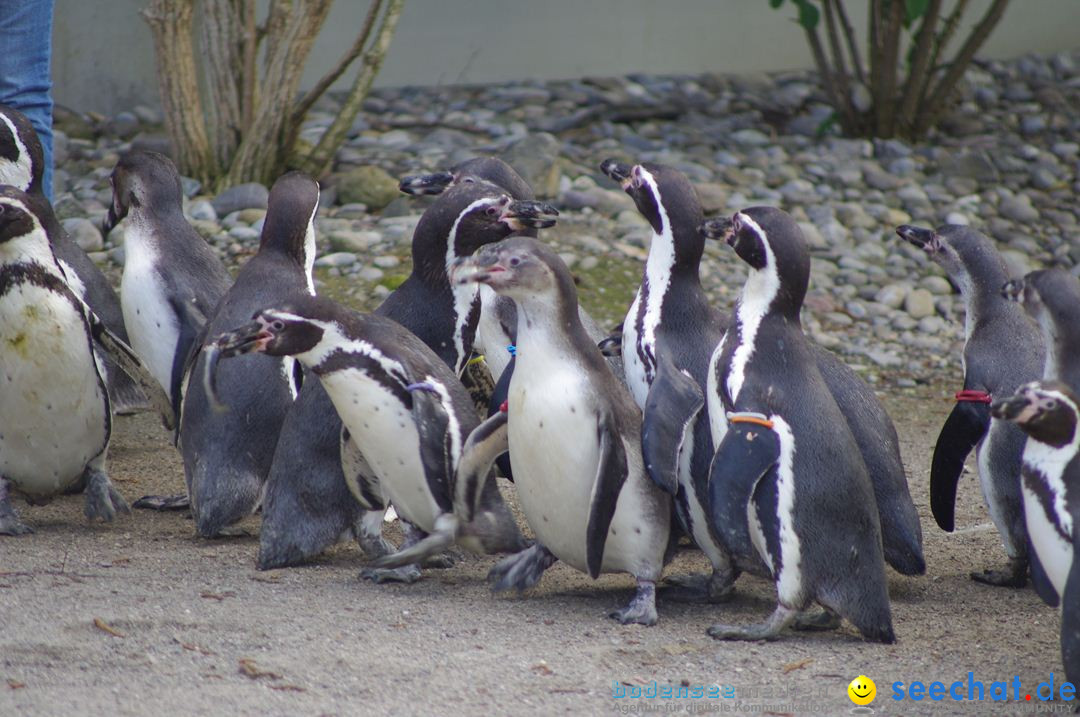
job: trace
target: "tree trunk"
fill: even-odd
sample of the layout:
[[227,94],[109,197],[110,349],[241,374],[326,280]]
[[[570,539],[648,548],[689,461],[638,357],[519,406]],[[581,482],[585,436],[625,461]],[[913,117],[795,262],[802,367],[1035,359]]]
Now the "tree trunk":
[[194,0],[152,0],[142,13],[152,32],[155,48],[157,74],[166,128],[171,139],[175,158],[181,173],[207,184],[211,183],[219,171],[208,137],[198,87],[198,72],[193,37],[193,22]]
[[359,73],[339,113],[311,153],[301,164],[302,170],[316,177],[320,176],[330,167],[334,154],[344,141],[348,131],[360,110],[363,100],[367,95],[386,55],[404,4],[404,0],[389,0],[374,42],[363,58]]
[[225,179],[225,185],[256,181],[269,184],[280,170],[289,149],[285,141],[290,132],[291,114],[290,109],[297,95],[304,64],[331,5],[331,0],[278,0],[272,4],[267,22],[264,74],[259,93],[260,110],[254,117],[252,123],[241,142]]
[[207,113],[209,132],[219,166],[227,166],[240,141],[243,129],[241,101],[244,61],[242,41],[243,36],[240,0],[202,0],[202,44],[206,60],[203,64],[205,83],[208,92]]

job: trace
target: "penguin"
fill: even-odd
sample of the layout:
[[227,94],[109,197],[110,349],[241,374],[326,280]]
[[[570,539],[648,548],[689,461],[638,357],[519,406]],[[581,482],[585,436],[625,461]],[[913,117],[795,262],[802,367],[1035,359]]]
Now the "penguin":
[[129,331],[131,345],[160,384],[165,387],[175,407],[179,409],[182,372],[193,343],[231,283],[231,278],[215,252],[185,219],[182,209],[183,196],[179,174],[169,158],[156,152],[131,150],[119,159],[110,177],[113,195],[104,227],[107,233],[126,217],[128,222],[125,234],[125,260],[120,290],[124,321]]
[[[643,450],[651,478],[673,495],[680,524],[711,561],[712,576],[672,576],[665,594],[673,599],[715,602],[727,598],[737,573],[708,519],[708,479],[713,453],[710,411],[724,409],[710,405],[704,393],[710,361],[729,324],[729,316],[711,306],[700,283],[699,268],[708,232],[700,232],[703,213],[694,188],[685,175],[665,165],[648,163],[632,166],[609,158],[601,164],[601,171],[622,186],[654,231],[642,282],[622,326],[621,347],[627,382],[644,413]],[[870,388],[851,369],[826,350],[814,345],[811,351],[835,400],[839,403],[871,473],[888,562],[901,574],[916,575],[925,572],[919,519],[908,488],[894,425]]]
[[[322,297],[298,296],[256,312],[251,322],[217,337],[214,352],[223,359],[250,353],[294,357],[318,378],[377,483],[353,489],[367,510],[375,510],[388,500],[402,519],[428,534],[417,543],[374,561],[377,567],[398,567],[415,563],[456,543],[477,553],[518,551],[526,546],[509,510],[497,492],[463,493],[454,480],[466,438],[479,421],[466,389],[448,365],[430,348],[398,323],[379,315],[356,313]],[[382,497],[373,497],[371,489],[377,487]],[[461,506],[470,505],[468,518]]]
[[1075,685],[1080,679],[1080,561],[1076,560],[1077,546],[1080,541],[1080,461],[1077,457],[1080,446],[1080,400],[1070,386],[1060,381],[1042,381],[1025,384],[1011,397],[998,398],[991,406],[991,413],[997,419],[1013,422],[1029,436],[1024,450],[1021,483],[1026,524],[1031,544],[1031,573],[1037,592],[1047,604],[1061,609],[1060,645],[1067,680]]
[[[356,495],[359,484],[373,481],[369,469],[366,476],[343,474],[343,463],[363,461],[353,454],[351,442],[338,440],[344,426],[319,381],[307,381],[282,428],[267,483],[267,495],[263,507],[258,566],[262,569],[298,564],[316,555],[344,535],[357,538],[368,557],[379,557],[389,552],[376,536],[379,523],[361,507],[361,503],[374,504],[375,489],[355,500],[347,497],[346,479]],[[414,269],[411,277],[389,296],[374,312],[395,321],[421,337],[452,370],[459,371],[469,358],[463,341],[460,354],[453,338],[456,330],[455,294],[446,275],[448,258],[516,232],[554,224],[554,209],[532,202],[511,200],[502,190],[491,185],[472,183],[438,198],[418,226],[413,239]],[[368,566],[360,575],[377,582],[396,581],[412,582],[421,576],[418,567],[386,568]],[[475,328],[475,316],[464,321],[460,330],[467,337]],[[424,536],[407,527],[406,548]],[[433,314],[443,317],[443,324],[430,320]],[[381,518],[386,506],[372,508]],[[418,273],[417,264],[428,269]]]
[[[36,212],[53,246],[53,251],[68,283],[79,298],[86,302],[112,333],[127,344],[128,338],[119,299],[107,278],[81,247],[72,240],[56,217],[41,188],[44,166],[42,145],[29,119],[13,108],[0,104],[0,183],[12,185],[42,200]],[[130,376],[109,358],[105,357],[108,386],[114,411],[123,414],[149,409],[151,405]]]
[[799,319],[809,279],[810,257],[799,227],[788,214],[772,207],[753,207],[737,213],[728,222],[726,241],[751,270],[736,305],[732,325],[716,351],[708,379],[708,393],[718,397],[725,411],[709,411],[715,451],[709,483],[711,518],[733,556],[763,560],[777,588],[778,606],[765,624],[747,626],[713,625],[707,633],[720,640],[773,640],[813,601],[852,623],[866,639],[886,643],[895,641],[886,586],[880,527],[872,486],[862,454],[838,404],[825,382]]
[[420,196],[441,194],[452,185],[459,183],[472,183],[478,180],[488,182],[504,189],[515,199],[536,199],[532,187],[507,163],[495,156],[471,158],[456,165],[449,170],[420,175],[405,176],[399,183],[399,188],[403,193]]
[[991,419],[990,404],[994,397],[1010,396],[1021,384],[1040,378],[1046,352],[1038,329],[1020,306],[1005,299],[1000,292],[1009,277],[1005,264],[990,240],[969,226],[943,225],[934,230],[904,225],[895,230],[899,237],[924,251],[928,257],[942,267],[960,291],[966,306],[965,341],[962,358],[964,377],[963,389],[956,394],[956,403],[940,433],[932,456],[930,483],[932,512],[939,527],[950,533],[954,528],[954,504],[959,479],[969,452],[975,448],[980,485],[993,522],[1002,539],[1008,559],[1006,568],[971,573],[972,580],[989,585],[1019,587],[1027,585],[1028,552],[1020,485],[1020,474],[1025,434],[1010,422]]
[[508,449],[515,466],[515,481],[519,503],[539,542],[520,553],[500,561],[488,575],[496,590],[531,588],[557,559],[595,578],[603,572],[628,572],[637,579],[637,591],[629,605],[610,614],[621,623],[655,624],[658,618],[655,603],[655,583],[661,577],[670,530],[670,498],[648,478],[640,451],[641,417],[632,397],[612,372],[593,339],[586,332],[578,316],[576,287],[568,269],[555,253],[530,238],[515,237],[487,247],[461,262],[454,275],[459,282],[482,283],[515,301],[518,313],[516,366],[510,382],[507,411],[491,417],[470,434],[459,469],[459,484],[465,492],[476,492],[476,483],[484,479],[495,456]]
[[[130,512],[126,502],[111,483],[106,471],[106,457],[112,426],[112,411],[102,362],[96,345],[118,365],[133,373],[149,396],[153,395],[154,383],[128,346],[116,338],[71,288],[49,242],[40,214],[47,206],[46,200],[9,185],[0,187],[0,534],[17,535],[33,532],[31,527],[21,521],[9,502],[11,490],[25,495],[31,502],[43,502],[83,480],[85,484],[85,516],[111,522],[118,512]],[[173,420],[167,399],[162,395],[157,403],[168,425]]]
[[1030,272],[1022,279],[1012,279],[1002,287],[1002,295],[1007,299],[1020,302],[1029,316],[1037,323],[1042,332],[1045,354],[1042,376],[1043,380],[1058,380],[1065,383],[1075,392],[1080,392],[1080,279],[1063,269],[1053,268]]
[[254,311],[297,294],[314,294],[313,269],[316,248],[314,221],[320,194],[317,181],[301,172],[289,172],[278,179],[271,188],[258,253],[245,264],[207,322],[185,367],[178,441],[184,463],[186,486],[198,535],[211,538],[256,510],[270,469],[284,416],[298,394],[302,374],[292,359],[263,356],[246,356],[231,362],[215,375],[229,410],[221,410],[208,393],[204,378],[215,357],[206,345],[205,336],[215,336],[249,320]]

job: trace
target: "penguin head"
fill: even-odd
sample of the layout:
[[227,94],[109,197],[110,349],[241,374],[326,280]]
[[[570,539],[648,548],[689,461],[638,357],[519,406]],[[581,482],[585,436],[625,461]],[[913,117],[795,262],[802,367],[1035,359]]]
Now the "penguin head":
[[34,197],[13,186],[3,184],[0,188],[0,246],[5,246],[11,241],[30,234],[36,231],[42,231],[41,224],[35,214],[35,209],[37,202]]
[[1053,340],[1058,322],[1067,326],[1080,320],[1080,279],[1060,267],[1029,272],[1023,279],[1013,279],[1005,283],[1000,293],[1007,299],[1021,303],[1028,314],[1047,331]]
[[704,244],[697,230],[704,217],[696,191],[690,181],[682,172],[662,164],[644,163],[631,166],[608,158],[600,166],[601,171],[618,183],[633,200],[636,207],[657,235],[670,237],[674,245],[676,263],[700,261]]
[[743,210],[728,218],[713,219],[701,224],[700,233],[707,238],[725,241],[752,270],[744,292],[769,293],[755,298],[766,301],[769,306],[786,314],[798,316],[809,282],[810,256],[800,228],[790,215],[774,207],[758,206]]
[[320,187],[316,180],[303,172],[293,171],[283,175],[276,180],[270,190],[264,224],[260,238],[259,252],[274,251],[284,253],[292,258],[305,269],[309,276],[314,262],[316,248],[315,244],[314,221],[320,198]]
[[995,400],[991,406],[991,415],[998,419],[1013,422],[1036,441],[1055,447],[1063,447],[1073,441],[1076,433],[1080,402],[1068,386],[1058,381],[1042,381],[1025,384],[1011,397]]
[[8,106],[0,105],[0,184],[10,185],[32,194],[42,194],[43,162],[44,153],[40,140],[29,119],[22,113]]
[[183,192],[179,174],[173,162],[166,156],[156,152],[141,150],[132,150],[121,156],[110,177],[113,195],[102,229],[106,235],[134,208],[144,207],[159,215],[182,211]]
[[967,226],[946,224],[934,230],[908,225],[902,225],[896,229],[896,234],[912,245],[922,249],[930,258],[942,267],[953,281],[960,286],[961,291],[966,293],[974,286],[970,277],[977,276],[984,281],[992,282],[996,290],[1008,277],[1006,266],[990,240],[976,230]]
[[254,314],[251,322],[232,331],[222,334],[213,342],[224,357],[250,353],[263,353],[274,356],[292,356],[305,353],[319,344],[323,337],[327,322],[312,314],[324,315],[319,305],[328,300],[304,301],[316,297],[300,297],[293,301],[274,307],[261,310]]
[[[430,266],[432,271],[445,273],[457,258],[473,254],[480,247],[494,243],[515,234],[534,235],[538,229],[555,225],[558,211],[551,205],[533,200],[515,200],[498,187],[483,180],[454,185],[424,214],[414,236],[413,252],[416,265],[420,267]],[[439,255],[439,262],[430,262],[418,257],[433,251]]]
[[439,195],[455,184],[472,184],[482,180],[503,189],[515,199],[534,199],[534,192],[527,182],[507,163],[496,157],[478,157],[461,162],[449,170],[417,175],[405,176],[399,183],[399,189],[404,193],[412,195]]
[[497,243],[484,247],[472,256],[458,260],[452,270],[453,281],[457,284],[481,283],[489,286],[498,293],[520,301],[538,297],[554,298],[556,294],[561,294],[576,305],[576,289],[568,268],[559,256],[549,248],[533,239],[525,237],[512,237]]

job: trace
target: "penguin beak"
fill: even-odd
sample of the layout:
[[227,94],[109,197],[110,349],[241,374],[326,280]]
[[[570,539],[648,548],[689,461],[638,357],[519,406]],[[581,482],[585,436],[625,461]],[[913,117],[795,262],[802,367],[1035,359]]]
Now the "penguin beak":
[[705,239],[724,241],[733,247],[735,238],[734,223],[733,217],[717,218],[705,221],[699,228],[699,232]]
[[557,209],[549,204],[532,200],[516,200],[510,202],[505,208],[500,220],[504,222],[515,232],[520,232],[529,229],[539,229],[550,228],[556,224],[559,213]]
[[610,178],[621,185],[624,190],[628,190],[634,168],[630,164],[621,163],[611,157],[603,161],[600,166],[600,170]]
[[1024,391],[1008,398],[995,400],[991,405],[990,414],[995,418],[1014,422],[1022,424],[1030,420],[1034,416],[1035,408]]
[[213,343],[224,358],[255,352],[265,351],[267,344],[276,336],[260,321],[256,320],[230,332],[223,333],[216,338]]
[[458,258],[454,263],[451,269],[451,280],[458,285],[463,285],[471,283],[479,283],[490,284],[495,277],[506,272],[507,268],[501,265],[498,255],[482,251],[472,256]]
[[940,250],[941,247],[940,240],[937,235],[933,230],[907,225],[902,225],[895,230],[898,236],[909,243],[924,250],[928,254],[933,254]]
[[127,207],[121,205],[119,198],[119,194],[114,188],[112,200],[109,206],[108,211],[101,227],[103,235],[107,237],[109,234],[120,222],[127,214]]
[[454,182],[454,175],[448,171],[427,174],[406,176],[399,181],[399,190],[406,194],[418,196],[427,195],[437,195],[442,193]]

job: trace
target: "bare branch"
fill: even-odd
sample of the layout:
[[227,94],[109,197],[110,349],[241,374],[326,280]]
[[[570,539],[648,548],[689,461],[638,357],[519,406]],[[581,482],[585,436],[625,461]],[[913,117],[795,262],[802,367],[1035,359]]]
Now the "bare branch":
[[845,39],[852,61],[854,74],[858,81],[862,83],[866,81],[855,32],[846,12],[843,0],[838,0],[836,4],[837,6],[837,12],[844,34]]
[[843,98],[843,105],[836,108],[846,115],[849,131],[857,125],[857,113],[853,105],[851,86],[841,45],[833,5],[836,0],[822,0],[829,42],[835,71],[834,80],[837,94]]
[[875,118],[876,132],[879,136],[890,137],[894,134],[896,95],[900,32],[904,16],[905,6],[901,0],[890,0],[884,26],[881,30],[881,38],[882,45],[879,58],[880,66],[877,70],[877,84],[875,88]]
[[949,65],[948,69],[930,95],[925,105],[929,110],[920,115],[920,121],[916,126],[916,131],[921,134],[934,124],[945,110],[945,101],[963,75],[978,49],[989,36],[1004,14],[1008,0],[995,0],[991,6],[972,30],[967,39]]
[[334,153],[344,140],[346,135],[361,107],[363,100],[367,95],[386,55],[404,4],[404,0],[389,0],[372,47],[364,55],[361,67],[354,84],[339,113],[332,124],[324,133],[311,153],[302,163],[301,169],[315,176],[321,175],[331,164]]
[[243,30],[243,47],[241,93],[241,110],[242,131],[246,132],[252,126],[255,110],[258,77],[256,61],[259,38],[258,29],[256,23],[256,13],[255,0],[241,0],[242,4],[241,13],[241,22]]
[[911,129],[922,88],[926,82],[932,68],[930,61],[933,40],[943,0],[930,0],[929,4],[920,25],[912,52],[912,63],[909,69],[899,110],[900,128],[905,133]]
[[302,122],[304,117],[315,103],[344,73],[348,68],[362,53],[367,43],[382,5],[382,0],[371,0],[366,17],[359,33],[353,45],[332,69],[319,80],[305,95],[297,105],[292,115],[292,123],[297,126]]
[[193,33],[194,0],[153,0],[141,13],[151,30],[156,50],[157,73],[166,128],[170,137],[176,161],[182,173],[207,183],[212,181],[218,168],[208,137],[198,87],[198,70],[196,66]]

